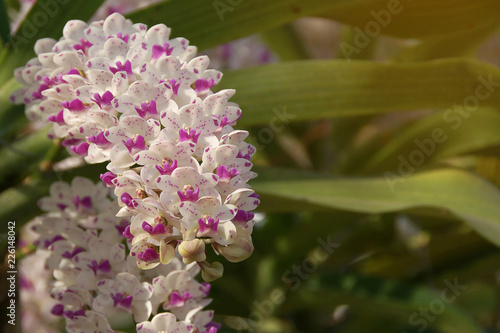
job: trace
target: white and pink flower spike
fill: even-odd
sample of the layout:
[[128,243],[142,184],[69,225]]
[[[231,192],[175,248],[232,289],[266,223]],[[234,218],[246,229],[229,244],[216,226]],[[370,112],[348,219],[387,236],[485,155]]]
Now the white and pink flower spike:
[[[130,239],[133,255],[140,269],[150,269],[167,264],[179,253],[186,263],[196,261],[204,272],[203,277],[210,280],[222,276],[222,264],[206,262],[205,251],[211,246],[216,253],[234,263],[246,259],[254,251],[251,236],[254,223],[252,212],[260,202],[247,182],[255,177],[250,160],[256,149],[244,141],[249,132],[233,129],[243,114],[238,105],[229,101],[236,91],[232,90],[211,91],[222,78],[222,73],[208,68],[211,60],[206,56],[195,57],[196,48],[183,38],[170,38],[170,29],[161,23],[148,29],[144,24],[134,24],[120,14],[114,12],[104,20],[89,24],[76,20],[69,21],[64,28],[62,38],[58,41],[47,39],[39,41],[34,48],[38,56],[14,72],[16,78],[25,86],[11,96],[13,101],[26,104],[26,111],[31,120],[38,118],[53,125],[49,137],[62,139],[62,144],[71,154],[82,157],[89,163],[107,162],[108,172],[102,175],[103,182],[114,190],[121,208],[117,216],[130,218],[132,224],[128,227],[122,224],[125,236]],[[47,200],[41,204],[48,208],[57,207],[71,215],[100,208],[102,193],[91,193],[92,185],[82,184],[86,189],[80,194],[68,194],[68,189],[63,187],[53,190],[60,198]],[[93,271],[105,272],[104,259],[89,258]],[[108,227],[105,235],[112,235],[111,229],[116,226],[99,217],[93,224]],[[48,233],[44,242],[50,245],[62,230],[55,234]]]

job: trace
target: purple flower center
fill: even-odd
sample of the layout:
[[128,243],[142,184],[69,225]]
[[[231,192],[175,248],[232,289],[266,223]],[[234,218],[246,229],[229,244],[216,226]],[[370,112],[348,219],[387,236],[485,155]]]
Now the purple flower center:
[[141,108],[135,107],[136,111],[137,111],[138,115],[144,119],[148,119],[159,115],[157,109],[156,105],[156,101],[153,100],[148,103],[146,102],[141,103]]
[[130,154],[134,154],[139,151],[141,151],[147,149],[145,145],[145,140],[143,136],[139,135],[137,135],[135,139],[135,140],[132,138],[128,138],[127,141],[123,140],[122,141],[123,143],[127,148]]
[[186,201],[195,202],[198,200],[199,196],[199,189],[197,186],[195,190],[194,190],[191,188],[185,189],[184,192],[180,191],[177,191],[177,193],[181,201],[181,202]]
[[159,258],[159,254],[154,249],[150,248],[149,248],[142,252],[138,253],[137,255],[138,259],[143,260],[141,261],[149,262],[155,260],[156,260]]
[[72,252],[66,251],[62,254],[62,257],[67,259],[71,259],[76,255],[79,253],[84,251],[84,249],[79,247],[76,247]]
[[175,79],[171,79],[169,82],[172,87],[171,88],[174,94],[177,95],[178,95],[178,91],[181,84],[181,80],[177,81]]
[[161,175],[171,175],[173,171],[177,168],[177,160],[173,160],[169,165],[169,163],[165,163],[164,162],[163,167],[159,165],[156,165],[156,169],[158,170]]
[[104,132],[101,132],[97,134],[97,136],[92,135],[87,138],[88,142],[96,144],[98,147],[103,148],[108,148],[113,145],[112,144],[112,143],[106,139]]
[[92,260],[90,265],[87,265],[87,267],[91,269],[94,273],[94,275],[98,276],[97,275],[98,272],[107,273],[111,271],[110,264],[108,260],[101,260],[98,264],[96,260]]
[[112,93],[109,91],[103,92],[102,97],[99,93],[95,93],[94,95],[94,99],[90,99],[94,102],[102,109],[104,104],[104,106],[111,106],[111,101],[112,101],[114,97]]
[[119,292],[115,294],[111,293],[110,296],[112,298],[114,307],[121,306],[127,309],[130,309],[133,299],[132,295],[128,295],[125,293],[123,294]]
[[179,132],[179,142],[190,141],[196,144],[201,134],[201,131],[197,133],[196,130],[192,129],[184,130],[186,129],[180,129]]
[[103,174],[100,174],[100,178],[105,184],[109,185],[113,185],[112,180],[115,179],[116,179],[116,175],[111,172],[107,172]]
[[89,143],[85,142],[83,142],[75,146],[71,146],[70,149],[73,152],[79,155],[80,156],[87,156],[88,154]]
[[211,87],[212,87],[216,84],[214,80],[211,77],[209,80],[203,79],[198,79],[195,83],[195,92],[198,93],[204,93],[209,91]]
[[75,206],[77,210],[81,208],[79,207],[83,207],[91,210],[92,206],[91,196],[86,196],[82,198],[80,198],[77,194],[72,200],[72,201]]
[[53,239],[48,239],[44,241],[44,247],[47,248],[51,245],[57,241],[65,239],[60,235],[57,235],[52,238]]
[[173,47],[169,47],[169,43],[164,43],[164,45],[162,46],[158,44],[153,45],[152,50],[153,55],[152,59],[155,60],[159,58],[164,54],[167,56],[170,56],[173,50]]
[[62,101],[61,104],[62,107],[74,112],[83,111],[87,110],[88,108],[81,100],[77,99],[74,99],[70,102],[66,101]]
[[186,292],[185,291],[182,295],[177,291],[173,291],[170,295],[170,300],[169,304],[168,304],[170,308],[175,307],[183,307],[187,301],[193,297],[192,293]]
[[126,192],[122,194],[120,198],[123,203],[128,207],[131,208],[135,208],[135,201],[129,193]]
[[122,32],[118,32],[116,37],[123,40],[124,42],[128,43],[129,37],[129,35],[127,34],[123,35]]
[[65,123],[63,115],[63,110],[61,110],[56,114],[58,115],[51,115],[48,117],[48,121],[56,123],[60,125],[64,125]]
[[74,317],[79,316],[86,316],[85,313],[83,309],[81,309],[74,311],[68,310],[63,312],[64,317],[68,318],[72,320],[77,319]]
[[133,74],[132,69],[131,62],[128,60],[123,64],[119,61],[116,62],[116,67],[109,67],[109,70],[114,74],[120,71],[125,71],[128,75],[132,75]]
[[222,182],[228,183],[230,180],[239,174],[239,171],[234,168],[231,168],[229,171],[225,165],[220,165],[217,169],[217,171],[216,172],[219,177],[219,181]]
[[235,216],[232,220],[234,222],[246,223],[254,218],[254,213],[245,211],[243,210],[238,210]]
[[130,225],[127,225],[122,233],[123,236],[128,239],[133,239],[134,237],[135,236],[131,234],[130,229]]
[[205,219],[200,218],[198,221],[199,227],[199,233],[202,235],[212,234],[215,233],[216,235],[219,222],[219,218],[214,219],[211,217],[209,217]]
[[76,50],[81,50],[85,55],[87,51],[93,44],[88,41],[88,40],[81,38],[79,38],[79,44],[76,44],[72,47]]
[[166,233],[166,229],[164,225],[165,224],[159,223],[157,224],[153,227],[148,223],[145,221],[143,221],[142,225],[142,229],[147,232],[151,235],[161,235]]
[[64,305],[62,304],[57,304],[53,306],[51,310],[51,314],[52,314],[56,316],[62,316],[64,312]]

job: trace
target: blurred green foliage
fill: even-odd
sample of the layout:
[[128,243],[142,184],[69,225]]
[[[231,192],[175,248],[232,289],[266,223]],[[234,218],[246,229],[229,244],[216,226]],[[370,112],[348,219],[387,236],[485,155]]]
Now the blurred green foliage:
[[[500,252],[500,114],[500,69],[482,59],[477,50],[499,29],[500,2],[493,0],[419,0],[323,0],[307,1],[285,0],[168,0],[128,15],[132,20],[150,25],[163,23],[171,27],[174,36],[184,36],[201,51],[258,32],[282,61],[274,64],[228,71],[217,88],[237,88],[233,101],[239,103],[244,112],[238,128],[249,129],[258,152],[253,161],[260,176],[250,183],[261,196],[263,220],[254,230],[255,253],[240,264],[228,264],[223,278],[214,282],[212,308],[226,333],[246,329],[257,332],[442,332],[457,333],[500,332]],[[49,165],[68,156],[39,132],[30,131],[21,106],[10,105],[7,98],[17,86],[12,71],[34,56],[33,45],[38,37],[59,37],[64,23],[70,19],[88,20],[103,1],[75,0],[60,5],[49,21],[28,35],[34,14],[46,10],[49,0],[39,0],[16,33],[9,37],[6,15],[1,8],[14,5],[14,1],[1,1],[0,100],[1,177],[0,210],[1,221],[16,220],[19,227],[38,214],[35,201],[46,194],[52,181],[84,174],[96,179],[103,166],[90,166],[64,173],[53,172]],[[336,56],[332,59],[312,60],[304,48],[306,42],[292,21],[307,15],[343,22],[342,39],[335,41]],[[391,47],[391,54],[380,56],[380,51]]]

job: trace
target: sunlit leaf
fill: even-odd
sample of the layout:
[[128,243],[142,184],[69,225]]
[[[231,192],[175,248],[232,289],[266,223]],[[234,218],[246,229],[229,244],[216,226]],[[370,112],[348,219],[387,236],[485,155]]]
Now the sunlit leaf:
[[[275,211],[288,211],[307,207],[311,209],[330,208],[366,213],[384,213],[419,208],[432,208],[445,214],[450,213],[465,221],[481,235],[495,244],[500,245],[500,191],[483,179],[463,171],[451,169],[436,170],[412,175],[415,170],[410,164],[409,168],[401,167],[400,173],[386,173],[384,177],[362,178],[335,178],[329,177],[306,179],[293,179],[291,175],[272,181],[280,173],[275,173],[270,177],[254,181],[252,185],[256,191],[263,196],[261,209]],[[289,203],[282,206],[277,206],[275,201],[266,201],[267,194],[272,198],[280,198],[282,205],[285,201]]]
[[277,27],[303,16],[310,16],[335,6],[336,1],[313,0],[307,2],[295,0],[278,0],[274,1],[260,0],[247,1],[241,0],[232,1],[222,0],[209,1],[203,0],[172,0],[160,3],[128,15],[133,21],[151,24],[163,23],[172,28],[172,35],[177,36],[182,36],[188,39],[201,50],[215,46],[245,36]]
[[371,35],[386,34],[398,37],[411,38],[434,36],[461,31],[471,31],[497,22],[500,11],[500,2],[493,0],[480,0],[476,1],[462,0],[442,0],[438,1],[428,0],[411,1],[407,0],[365,0],[361,1],[341,1],[327,13],[321,13],[320,16],[331,18],[358,27],[364,35],[368,32],[365,38],[370,39]]
[[239,125],[244,126],[259,124],[279,126],[295,121],[311,120],[324,118],[386,113],[393,111],[405,111],[426,108],[449,108],[456,104],[468,103],[495,107],[500,105],[500,69],[491,65],[474,60],[458,59],[446,59],[419,63],[380,63],[365,61],[307,61],[287,62],[226,72],[218,88],[235,88],[237,92],[233,99],[245,110]]

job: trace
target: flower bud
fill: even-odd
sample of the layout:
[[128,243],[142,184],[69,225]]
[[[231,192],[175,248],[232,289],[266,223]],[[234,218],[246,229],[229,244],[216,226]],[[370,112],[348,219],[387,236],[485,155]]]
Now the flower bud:
[[254,249],[253,242],[252,244],[251,238],[246,238],[238,237],[235,242],[231,244],[226,246],[218,244],[213,244],[214,249],[223,256],[229,261],[234,263],[242,261],[248,258],[252,253]]
[[203,261],[198,263],[201,269],[201,272],[203,280],[207,282],[210,282],[222,277],[223,273],[223,265],[219,262],[210,263],[206,261]]
[[184,263],[187,264],[191,263],[195,261],[202,261],[206,260],[205,247],[205,243],[200,239],[193,239],[193,240],[181,242],[179,246],[179,253],[183,258]]

